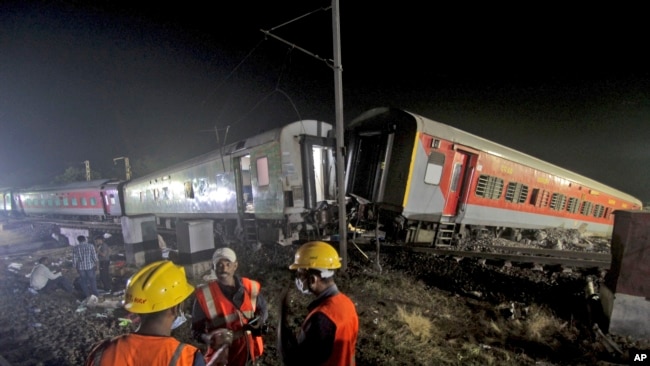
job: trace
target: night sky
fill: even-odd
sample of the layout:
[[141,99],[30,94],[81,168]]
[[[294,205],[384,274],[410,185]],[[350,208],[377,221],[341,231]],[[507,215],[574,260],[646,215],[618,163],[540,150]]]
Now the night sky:
[[[84,159],[106,176],[123,177],[123,165],[113,165],[113,158],[125,156],[160,168],[218,148],[215,127],[228,142],[300,119],[317,119],[335,123],[333,70],[327,63],[265,36],[259,29],[269,30],[313,11],[310,15],[272,31],[276,35],[326,60],[332,58],[332,11],[316,11],[329,1],[279,1],[242,1],[236,2],[151,4],[147,9],[119,1],[27,1],[2,1],[0,9],[0,186],[47,183],[70,166],[83,166]],[[561,8],[548,4],[527,4],[528,8],[453,6],[408,1],[360,6],[341,1],[341,38],[343,74],[344,118],[347,122],[370,108],[385,106],[403,108],[503,144],[597,180],[650,203],[650,124],[650,75],[648,71],[647,36],[641,9],[603,7]]]

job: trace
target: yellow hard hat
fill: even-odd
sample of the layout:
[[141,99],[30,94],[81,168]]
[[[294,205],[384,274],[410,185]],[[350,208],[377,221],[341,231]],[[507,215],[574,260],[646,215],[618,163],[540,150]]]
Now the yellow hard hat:
[[132,276],[127,282],[125,294],[125,301],[124,308],[133,313],[145,314],[164,310],[172,307],[180,303],[188,297],[194,292],[194,287],[188,283],[184,268],[176,265],[170,261],[158,261],[145,266]]
[[289,268],[293,270],[301,268],[310,269],[336,269],[341,267],[340,258],[335,248],[329,244],[321,241],[313,241],[303,244],[296,252],[294,262]]

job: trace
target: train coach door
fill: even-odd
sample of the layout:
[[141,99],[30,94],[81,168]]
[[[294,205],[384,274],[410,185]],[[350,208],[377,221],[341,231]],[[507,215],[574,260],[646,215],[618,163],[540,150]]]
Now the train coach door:
[[301,135],[301,154],[303,181],[304,207],[309,208],[316,208],[319,203],[325,201],[332,201],[336,200],[336,181],[335,158],[334,154],[335,150],[335,139]]
[[254,204],[251,180],[250,165],[250,155],[246,155],[233,158],[233,167],[235,179],[237,202],[237,209],[239,214],[242,215],[246,213],[254,213]]
[[443,211],[443,215],[448,216],[461,216],[464,212],[464,202],[467,196],[467,192],[469,188],[469,182],[471,181],[472,163],[476,155],[469,151],[458,149],[455,152],[451,169],[451,173],[449,187],[448,196],[445,207]]

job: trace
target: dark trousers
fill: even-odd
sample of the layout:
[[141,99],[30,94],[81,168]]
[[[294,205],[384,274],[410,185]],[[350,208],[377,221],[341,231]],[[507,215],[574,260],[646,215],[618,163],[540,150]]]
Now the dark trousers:
[[110,273],[110,261],[104,261],[100,260],[99,263],[99,276],[102,283],[103,290],[110,291],[112,290],[112,283]]
[[78,270],[80,277],[80,281],[83,293],[86,298],[92,295],[99,296],[96,282],[96,273],[94,268],[90,270]]
[[46,285],[43,289],[40,290],[43,291],[48,292],[53,291],[57,288],[60,288],[69,293],[73,293],[74,289],[72,284],[66,277],[62,276],[52,280],[48,280],[48,281]]

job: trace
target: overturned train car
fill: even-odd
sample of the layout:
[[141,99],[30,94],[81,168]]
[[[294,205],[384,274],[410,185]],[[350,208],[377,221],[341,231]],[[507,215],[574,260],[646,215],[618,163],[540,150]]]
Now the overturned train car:
[[588,178],[488,140],[404,110],[377,108],[364,113],[349,124],[346,133],[348,152],[346,171],[347,193],[365,203],[365,209],[359,212],[368,221],[376,221],[389,238],[408,243],[424,243],[432,245],[449,245],[478,234],[500,235],[507,230],[517,239],[522,229],[539,229],[552,227],[581,229],[585,234],[610,237],[612,232],[614,212],[619,209],[630,210],[642,209],[641,202],[636,198]]
[[160,225],[173,229],[177,220],[206,219],[215,220],[215,238],[224,242],[233,240],[271,242],[288,244],[316,228],[325,229],[318,221],[317,217],[327,212],[328,202],[335,200],[335,182],[334,141],[331,135],[332,125],[314,120],[302,120],[240,141],[157,172],[128,181],[123,188],[125,214],[129,216],[145,214],[155,214]]

